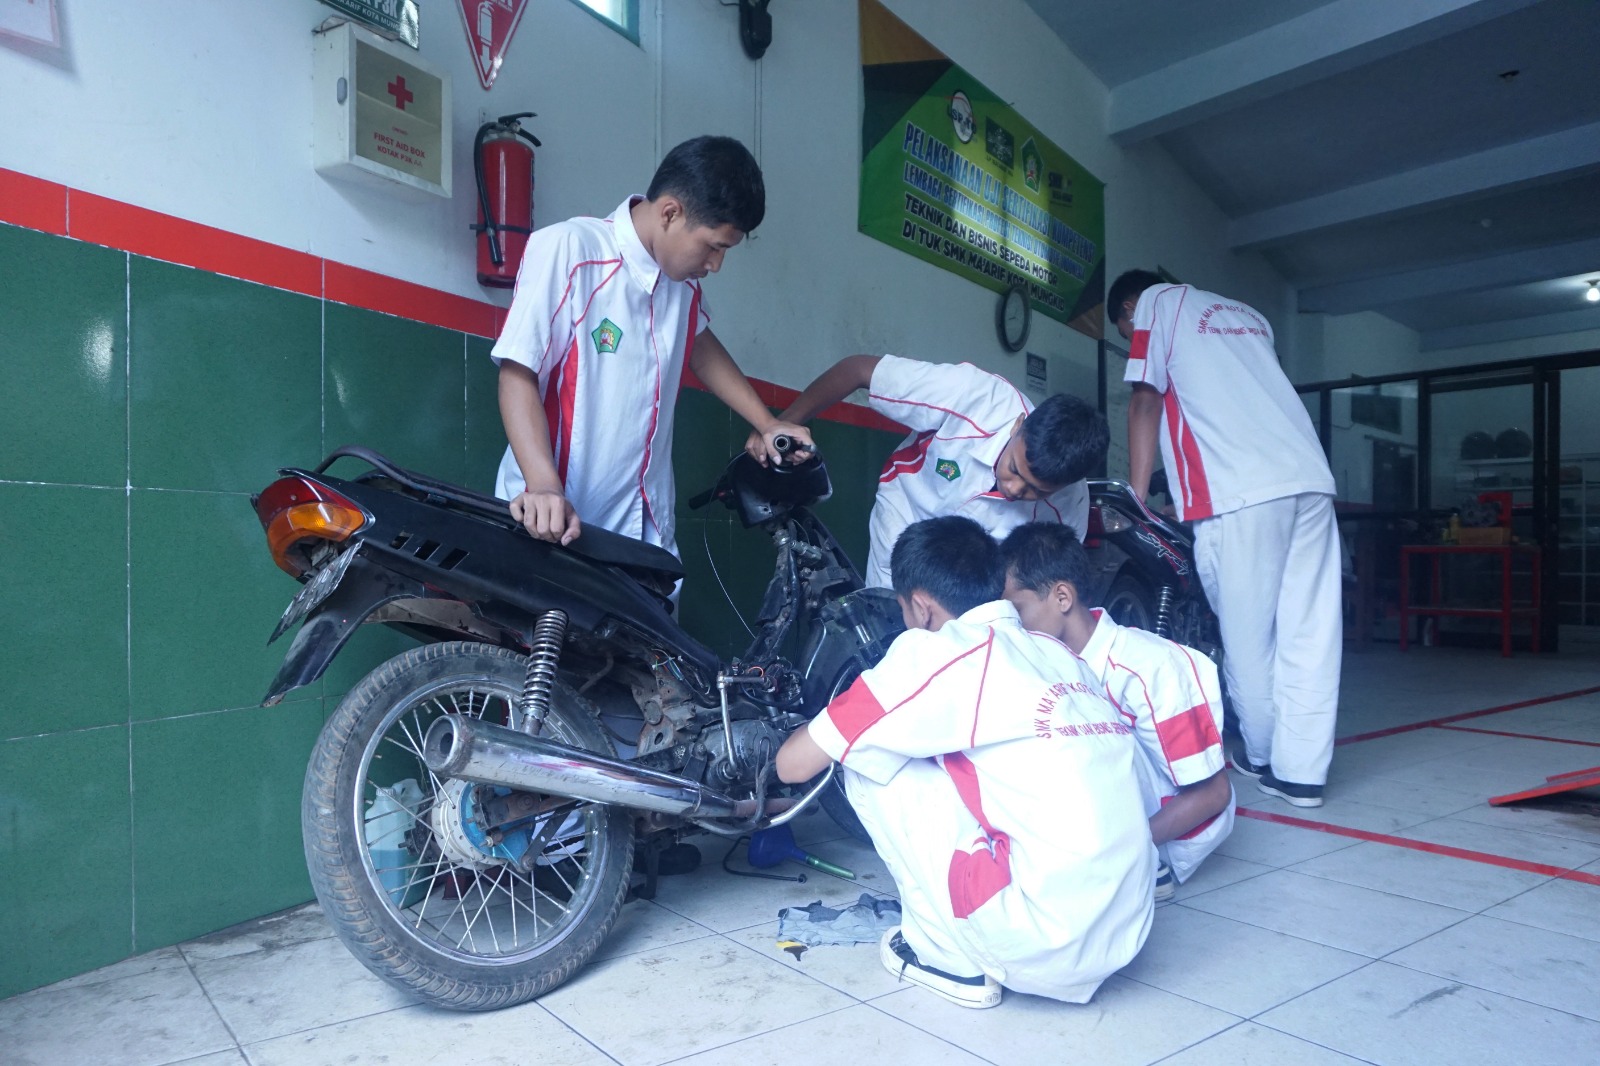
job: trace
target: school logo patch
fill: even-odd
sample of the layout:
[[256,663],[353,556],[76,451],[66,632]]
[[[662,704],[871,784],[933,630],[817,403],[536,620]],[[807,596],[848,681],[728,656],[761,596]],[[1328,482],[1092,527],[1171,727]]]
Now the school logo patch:
[[623,336],[623,332],[617,325],[607,318],[602,320],[599,326],[591,332],[591,336],[594,341],[597,351],[601,353],[616,353]]
[[945,459],[940,459],[936,462],[935,473],[949,482],[953,482],[962,475],[957,461]]

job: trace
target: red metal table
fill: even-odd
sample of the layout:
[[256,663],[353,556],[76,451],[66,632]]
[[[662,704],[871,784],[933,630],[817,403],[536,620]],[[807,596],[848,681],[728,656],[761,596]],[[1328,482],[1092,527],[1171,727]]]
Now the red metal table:
[[[1531,621],[1531,649],[1539,652],[1539,619],[1541,603],[1540,552],[1537,547],[1525,545],[1407,545],[1401,547],[1399,600],[1400,650],[1407,650],[1409,642],[1410,621],[1413,617],[1439,616],[1498,618],[1501,626],[1502,656],[1511,656],[1511,632],[1513,621],[1525,618]],[[1498,556],[1501,562],[1500,607],[1453,607],[1440,605],[1440,559],[1445,556],[1484,555]],[[1413,556],[1428,556],[1431,562],[1430,603],[1423,606],[1410,605],[1410,564]],[[1517,555],[1531,559],[1531,596],[1529,604],[1517,605],[1513,602],[1512,562]]]

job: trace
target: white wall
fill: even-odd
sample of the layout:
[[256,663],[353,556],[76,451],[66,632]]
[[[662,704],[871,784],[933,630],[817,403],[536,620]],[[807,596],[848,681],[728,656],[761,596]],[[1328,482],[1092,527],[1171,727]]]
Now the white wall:
[[1301,314],[1297,316],[1298,341],[1293,356],[1284,362],[1292,382],[1300,383],[1339,379],[1354,375],[1375,376],[1406,372],[1419,368],[1419,337],[1416,332],[1376,312],[1361,312],[1347,315]]
[[[750,373],[797,387],[842,353],[888,351],[976,362],[1022,380],[1022,360],[1002,352],[993,333],[994,294],[855,232],[861,109],[856,0],[819,0],[773,5],[774,43],[761,63],[750,62],[737,43],[737,11],[714,0],[641,0],[641,46],[632,45],[569,0],[530,0],[494,90],[480,90],[454,3],[422,4],[422,55],[452,75],[455,97],[455,197],[421,204],[318,176],[311,168],[311,29],[332,11],[313,0],[170,0],[162,4],[69,0],[60,4],[65,47],[59,52],[0,43],[0,166],[439,289],[503,303],[506,295],[477,287],[473,265],[470,142],[482,116],[522,110],[540,112],[530,127],[546,142],[538,157],[537,221],[608,212],[630,191],[642,190],[663,151],[695,133],[728,133],[747,141],[763,164],[770,194],[767,221],[707,287],[719,333]],[[1157,145],[1122,150],[1104,135],[1107,91],[1021,0],[889,0],[892,8],[1107,183],[1108,277],[1131,267],[1161,265],[1188,281],[1254,304],[1274,322],[1286,358],[1293,359],[1292,294],[1262,259],[1227,249],[1224,218]],[[1093,394],[1094,342],[1038,315],[1029,349],[1051,356],[1051,385]]]

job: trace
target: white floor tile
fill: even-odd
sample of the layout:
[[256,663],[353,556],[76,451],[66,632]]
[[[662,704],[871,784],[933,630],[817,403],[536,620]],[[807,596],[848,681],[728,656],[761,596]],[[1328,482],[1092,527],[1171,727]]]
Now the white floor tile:
[[1379,777],[1331,779],[1326,791],[1327,805],[1351,801],[1372,806],[1389,808],[1431,818],[1452,814],[1485,803],[1482,798],[1465,791],[1420,785]]
[[1600,1047],[1600,1023],[1383,962],[1377,962],[1274,1009],[1256,1020],[1262,1024],[1382,1066],[1504,1066],[1511,1063],[1564,1062],[1583,1056],[1580,1049]]
[[715,937],[604,961],[591,966],[538,1002],[572,1029],[625,1066],[655,1065],[851,1006],[856,1001],[725,938]]
[[1577,868],[1600,859],[1600,845],[1498,827],[1450,816],[1407,829],[1396,835],[1507,858],[1571,869]]
[[844,838],[848,835],[819,805],[815,805],[791,823],[791,830],[796,841],[802,847],[821,842]]
[[793,1066],[796,1062],[811,1066],[862,1066],[867,1063],[912,1063],[933,1066],[983,1066],[984,1060],[867,1005],[858,1005],[676,1061],[672,1066]]
[[1472,912],[1478,912],[1544,883],[1547,876],[1370,841],[1345,850],[1307,860],[1290,868],[1297,872]]
[[1600,1021],[1600,942],[1486,917],[1475,917],[1390,955],[1386,961]]
[[[1600,942],[1600,886],[1560,879],[1554,879],[1485,912],[1489,916],[1540,928],[1561,932]],[[1590,872],[1600,872],[1591,867]]]
[[1436,788],[1467,788],[1484,802],[1490,797],[1523,790],[1539,783],[1542,778],[1517,771],[1485,769],[1467,769],[1458,764],[1435,760],[1424,760],[1374,770],[1372,775]]
[[1451,815],[1457,819],[1522,832],[1534,833],[1568,839],[1600,847],[1600,819],[1590,814],[1520,805],[1513,805],[1496,807],[1485,804]]
[[1178,905],[1157,909],[1154,926],[1142,951],[1121,975],[1242,1017],[1250,1017],[1368,963],[1369,958]]
[[115,1063],[119,1066],[152,1066],[233,1048],[236,1044],[187,966],[166,967],[76,987],[52,987],[0,1001],[0,1060],[11,1066],[79,1066],[90,1063]]
[[180,947],[172,946],[145,953],[23,994],[34,995],[54,990],[81,987],[172,968],[188,968]]
[[777,946],[778,923],[774,921],[726,934],[728,938],[784,966],[795,973],[821,982],[858,1000],[868,1000],[900,990],[904,986],[880,964],[878,943],[851,945],[824,945],[806,948],[798,957]]
[[176,1061],[165,1066],[251,1066],[242,1051],[235,1049]]
[[1248,807],[1318,823],[1362,830],[1367,832],[1389,834],[1430,820],[1435,816],[1425,813],[1363,803],[1347,798],[1334,789],[1330,789],[1324,806],[1319,808],[1299,808],[1287,803],[1280,798],[1263,793],[1250,786],[1241,794],[1240,803]]
[[1275,867],[1236,858],[1214,851],[1189,878],[1176,887],[1173,900],[1178,901],[1272,871]]
[[1097,1066],[1144,1066],[1236,1023],[1237,1017],[1115,975],[1106,981],[1088,1004],[1076,1005],[1008,992],[999,1007],[983,1010],[962,1009],[916,987],[874,1001],[872,1005],[1000,1066],[1034,1066],[1041,1063],[1091,1063]]
[[1185,906],[1370,957],[1378,958],[1466,918],[1465,912],[1341,883],[1281,870],[1187,900]]
[[608,1066],[612,1061],[533,1002],[493,1013],[454,1013],[419,1005],[247,1045],[252,1066],[344,1066],[368,1063],[403,1063],[407,1066],[522,1066],[532,1062],[570,1066]]
[[872,847],[849,837],[843,837],[809,846],[806,850],[817,857],[847,869],[857,876],[846,883],[859,886],[859,891],[881,896],[896,896],[896,885],[885,864]]
[[711,930],[651,901],[638,900],[623,904],[616,922],[594,957],[596,961],[656,948],[713,935]]
[[242,1044],[247,1044],[411,1005],[415,1000],[377,978],[350,954],[341,941],[335,938],[304,942],[276,951],[257,951],[194,963],[195,972],[217,1009]]
[[[864,889],[859,883],[788,863],[770,872],[806,876],[804,883],[737,876],[720,868],[721,852],[694,873],[661,879],[655,903],[717,932],[740,929],[776,919],[782,907],[804,905],[819,899],[832,906],[843,901],[854,902]],[[834,853],[823,854],[835,842],[815,847],[818,854],[832,862]],[[742,868],[737,854],[734,860],[736,870]]]
[[1456,733],[1462,736],[1482,736],[1489,740],[1488,744],[1442,756],[1439,761],[1472,769],[1523,774],[1531,779],[1530,786],[1551,775],[1593,767],[1599,762],[1600,749],[1534,739],[1490,736],[1486,734]]
[[276,951],[292,945],[335,936],[335,932],[317,903],[310,903],[239,924],[182,945],[183,954],[192,962],[211,960],[257,951]]
[[1225,1031],[1160,1062],[1160,1066],[1365,1066],[1362,1061],[1250,1022],[1246,1022]]
[[1358,842],[1351,838],[1252,818],[1241,811],[1228,838],[1220,845],[1215,853],[1258,864],[1281,868],[1315,856],[1353,846]]

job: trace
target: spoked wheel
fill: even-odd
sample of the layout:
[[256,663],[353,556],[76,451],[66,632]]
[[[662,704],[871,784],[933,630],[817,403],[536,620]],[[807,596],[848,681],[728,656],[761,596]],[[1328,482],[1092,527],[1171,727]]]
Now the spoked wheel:
[[[525,659],[502,648],[460,642],[424,646],[403,653],[372,672],[342,701],[322,732],[308,768],[301,810],[307,862],[316,895],[346,946],[374,973],[403,990],[445,1008],[489,1010],[535,998],[566,980],[592,955],[615,921],[626,890],[634,845],[630,813],[598,805],[437,778],[426,767],[420,754],[427,729],[440,715],[463,715],[512,726],[523,683]],[[557,682],[542,734],[565,744],[611,754],[604,733],[569,688]]]

